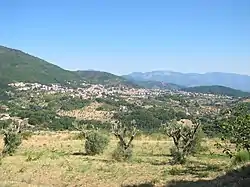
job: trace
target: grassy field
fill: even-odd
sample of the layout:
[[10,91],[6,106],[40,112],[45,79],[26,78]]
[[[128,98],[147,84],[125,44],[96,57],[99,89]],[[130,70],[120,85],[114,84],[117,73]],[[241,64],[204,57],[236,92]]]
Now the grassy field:
[[[95,156],[88,156],[84,155],[84,142],[76,139],[76,134],[64,132],[60,133],[47,133],[34,135],[29,139],[24,141],[14,156],[10,156],[5,158],[0,161],[0,186],[26,187],[29,186],[34,187],[41,186],[64,186],[109,187],[126,186],[140,184],[149,182],[159,186],[163,186],[174,180],[191,180],[193,181],[203,179],[210,180],[224,173],[230,166],[230,159],[214,146],[216,140],[208,140],[203,143],[208,150],[195,157],[191,157],[185,165],[178,165],[172,166],[168,162],[171,158],[169,154],[169,149],[172,144],[170,139],[165,139],[157,136],[151,137],[146,137],[142,136],[137,138],[133,143],[134,147],[134,155],[130,163],[119,163],[112,160],[111,155],[116,145],[116,141],[111,135],[111,141],[108,148],[103,155]],[[1,137],[0,148],[0,152],[3,144]]]

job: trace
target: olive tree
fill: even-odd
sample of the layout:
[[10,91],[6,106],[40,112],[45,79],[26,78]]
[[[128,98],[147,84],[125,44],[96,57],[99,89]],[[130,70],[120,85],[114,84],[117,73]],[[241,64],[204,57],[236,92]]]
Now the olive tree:
[[113,158],[118,161],[122,161],[129,160],[132,156],[132,142],[138,131],[138,130],[135,125],[135,121],[132,121],[130,126],[124,124],[119,122],[115,122],[112,126],[112,130],[111,131],[115,136],[118,140],[118,144],[117,147],[113,153]]
[[18,147],[20,146],[22,142],[21,129],[22,123],[17,121],[11,121],[8,125],[7,127],[2,129],[2,133],[4,136],[4,147],[2,153],[3,156],[9,155],[13,155]]
[[194,147],[197,143],[196,139],[198,132],[200,128],[200,123],[196,122],[198,123],[193,124],[191,121],[191,123],[187,123],[184,121],[178,121],[174,120],[167,124],[163,125],[164,130],[167,135],[168,136],[173,139],[174,146],[171,150],[171,153],[173,157],[173,163],[178,163],[182,164],[186,161],[186,157],[190,155],[191,154]]

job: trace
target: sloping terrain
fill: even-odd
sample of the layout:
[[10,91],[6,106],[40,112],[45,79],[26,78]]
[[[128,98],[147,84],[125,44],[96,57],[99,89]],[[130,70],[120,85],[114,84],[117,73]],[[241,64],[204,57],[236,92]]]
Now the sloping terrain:
[[77,74],[63,69],[57,66],[47,62],[39,58],[30,55],[19,50],[8,48],[0,45],[0,81],[8,83],[16,81],[33,82],[48,83],[61,83],[67,80],[78,80],[81,78]]
[[19,81],[28,82],[36,82],[45,84],[52,83],[59,83],[63,84],[69,81],[74,81],[79,82],[84,81],[95,84],[112,85],[116,86],[119,85],[124,85],[128,86],[135,87],[136,85],[124,78],[110,73],[97,71],[71,71],[65,70],[57,66],[46,61],[26,53],[19,50],[8,48],[9,47],[0,46],[0,83],[7,83]]
[[82,79],[90,83],[95,84],[100,84],[105,85],[116,86],[120,84],[128,86],[136,87],[137,85],[133,83],[134,82],[128,80],[123,77],[112,74],[111,73],[98,71],[88,70],[84,71],[83,70],[79,71],[74,72],[82,78],[80,79]]
[[201,93],[205,93],[219,95],[226,95],[236,97],[246,97],[250,95],[250,93],[248,92],[244,92],[240,90],[233,89],[228,87],[220,86],[214,85],[216,86],[203,86],[191,87],[182,89],[183,91],[192,92]]
[[80,109],[69,111],[63,111],[59,112],[59,115],[64,116],[75,117],[76,119],[87,120],[94,120],[101,121],[103,122],[108,121],[112,118],[112,114],[110,112],[98,110],[96,109],[103,105],[102,104],[96,103],[91,103],[90,105],[82,109]]

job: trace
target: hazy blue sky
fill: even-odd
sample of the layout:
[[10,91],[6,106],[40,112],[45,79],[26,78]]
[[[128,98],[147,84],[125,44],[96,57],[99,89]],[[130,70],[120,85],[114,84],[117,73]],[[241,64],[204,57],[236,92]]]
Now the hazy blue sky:
[[108,71],[118,74],[123,74],[135,71],[170,70],[185,72],[206,72],[217,71],[241,73],[250,75],[250,0],[0,0],[0,44],[20,49],[67,69],[92,69]]

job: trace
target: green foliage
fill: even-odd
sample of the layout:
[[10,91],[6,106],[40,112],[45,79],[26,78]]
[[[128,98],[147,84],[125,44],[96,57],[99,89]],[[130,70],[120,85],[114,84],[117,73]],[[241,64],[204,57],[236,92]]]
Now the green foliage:
[[58,104],[57,102],[57,106],[61,106],[61,108],[59,109],[68,111],[72,110],[79,109],[83,108],[89,104],[91,102],[88,100],[83,100],[79,98],[75,97],[76,98],[67,97],[65,98],[61,98],[59,102]]
[[133,107],[137,107],[133,104],[129,103],[123,99],[115,97],[109,97],[107,98],[96,98],[95,100],[99,103],[103,103],[113,107],[119,108],[121,106],[126,106],[130,109],[135,108]]
[[[89,83],[99,84],[114,85],[118,85],[120,84],[134,87],[138,86],[122,77],[114,75],[109,73],[96,71],[71,71],[65,70],[59,67],[36,57],[30,55],[19,50],[8,48],[0,45],[0,82],[4,83],[8,83],[17,81],[30,82],[36,82],[46,84],[54,83],[58,83],[72,87],[84,80]],[[72,84],[66,84],[69,80]],[[1,98],[1,91],[0,96]]]
[[[193,139],[191,144],[189,145],[187,145],[189,149],[187,153],[185,153],[184,149],[186,148],[184,146],[183,148],[179,145],[177,145],[181,147],[178,151],[177,146],[174,146],[170,148],[170,153],[172,157],[172,163],[185,164],[186,162],[186,157],[190,155],[200,154],[202,152],[206,150],[202,145],[203,137],[204,139],[204,134],[201,128],[198,128],[196,133]],[[182,144],[187,142],[180,141],[179,143]],[[183,141],[185,141],[184,138]],[[183,150],[181,150],[182,148]]]
[[235,156],[234,155],[233,164],[237,164],[246,163],[250,161],[250,152],[243,150],[238,152],[237,152]]
[[56,130],[54,131],[61,130],[72,130],[74,129],[72,125],[72,122],[76,119],[72,117],[63,116],[59,116],[61,117],[57,117],[52,121],[50,122],[52,123],[47,124],[47,127],[51,130]]
[[119,141],[117,147],[113,153],[112,157],[116,160],[119,161],[124,161],[129,160],[132,156],[132,147],[133,147],[132,143],[138,131],[138,130],[135,125],[137,123],[134,119],[133,121],[132,119],[130,127],[120,122],[115,122],[117,123],[112,124],[112,132]]
[[204,151],[207,150],[206,148],[202,146],[203,139],[205,136],[203,130],[202,132],[202,128],[198,128],[196,133],[194,137],[193,143],[191,145],[192,147],[190,149],[190,153],[193,154],[199,154]]
[[105,130],[110,130],[111,124],[107,122],[104,122],[96,120],[80,120],[78,121],[79,125],[82,125],[87,124],[87,129],[91,129],[92,127]]
[[26,118],[28,118],[28,122],[29,124],[34,126],[38,129],[60,130],[73,130],[72,123],[72,122],[76,119],[72,117],[62,116],[57,115],[56,112],[48,110],[42,109],[44,110],[38,109],[17,109],[13,108],[11,112],[11,116],[17,116],[23,119]]
[[45,108],[45,109],[54,111],[61,110],[69,111],[77,109],[80,109],[85,107],[90,104],[90,100],[85,100],[81,99],[78,97],[74,97],[66,95],[57,95],[53,97],[46,95],[44,98],[44,99],[47,103],[47,105]]
[[[202,129],[205,135],[208,137],[212,138],[217,137],[221,137],[222,135],[222,129],[220,125],[221,121],[217,119],[212,116],[206,115],[200,117],[200,120],[202,124]],[[218,115],[217,117],[219,117]]]
[[19,147],[20,144],[21,146],[22,140],[21,135],[18,133],[10,131],[7,131],[4,135],[4,147],[3,152],[2,150],[3,155],[13,155],[18,147]]
[[234,143],[238,149],[244,149],[250,152],[250,120],[249,105],[246,105],[242,104],[244,105],[239,105],[232,109],[232,111],[230,115],[225,119],[221,126],[222,126],[224,137],[225,138],[231,141],[231,143]]
[[170,149],[170,151],[173,157],[173,161],[172,159],[173,164],[184,164],[186,160],[186,157],[189,156],[195,152],[199,146],[200,141],[200,137],[197,136],[200,126],[199,124],[186,124],[174,121],[174,122],[164,126],[164,129],[167,135],[173,139],[174,145],[175,147]]
[[93,132],[88,133],[86,138],[85,145],[85,150],[88,155],[94,155],[103,153],[104,149],[106,148],[109,142],[109,141],[108,137],[96,131],[91,131]]
[[122,123],[128,125],[126,126],[130,126],[130,122],[134,119],[136,119],[138,123],[138,129],[146,131],[154,131],[155,129],[159,129],[160,125],[161,125],[161,121],[154,116],[151,112],[145,109],[140,109],[138,108],[133,110],[129,113],[119,113],[114,116],[117,119]]
[[166,123],[174,119],[180,120],[181,119],[188,119],[188,116],[182,111],[177,111],[172,108],[168,109],[161,107],[152,107],[148,109],[140,107],[136,106],[138,107],[134,107],[130,108],[129,112],[119,112],[114,115],[114,118],[129,126],[131,121],[136,118],[137,124],[137,128],[144,132],[155,132],[160,130],[161,126],[162,123]]
[[[7,93],[7,91],[13,91],[13,89],[11,87],[10,88],[6,82],[5,83],[3,79],[2,82],[0,79],[0,101],[6,101],[10,99],[11,98]],[[1,78],[1,74],[0,76]]]
[[119,142],[118,143],[116,149],[113,151],[112,156],[113,159],[119,162],[126,161],[127,161],[131,160],[132,156],[132,147],[127,148],[129,149],[124,149],[123,145]]
[[51,83],[63,83],[67,80],[80,80],[80,77],[76,74],[70,71],[64,70],[57,66],[49,63],[43,60],[25,53],[21,51],[0,46],[0,82],[9,82],[20,81],[35,82],[46,83],[44,84]]
[[193,87],[185,88],[182,90],[190,92],[203,93],[219,95],[226,95],[236,97],[245,97],[250,95],[250,93],[241,91],[242,90],[238,90],[223,86],[196,86],[198,87]]
[[0,120],[0,129],[5,129],[9,127],[12,121],[10,120]]
[[176,146],[170,148],[170,153],[172,157],[171,163],[176,164],[185,164],[186,162],[186,155],[184,155],[184,153],[176,148]]

